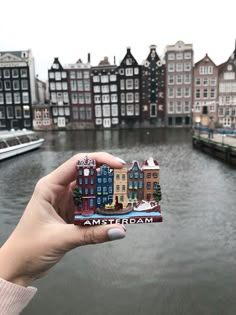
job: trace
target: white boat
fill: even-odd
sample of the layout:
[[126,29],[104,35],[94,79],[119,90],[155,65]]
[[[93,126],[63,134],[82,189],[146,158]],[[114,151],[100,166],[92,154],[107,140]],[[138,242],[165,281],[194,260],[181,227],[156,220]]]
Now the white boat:
[[38,148],[43,144],[44,140],[44,139],[38,137],[38,136],[34,131],[26,130],[13,130],[9,131],[0,131],[0,161],[9,158]]
[[147,212],[156,211],[160,211],[160,205],[155,201],[148,201],[142,200],[142,201],[135,203],[134,202],[133,209],[134,211],[138,211],[143,212],[141,211]]

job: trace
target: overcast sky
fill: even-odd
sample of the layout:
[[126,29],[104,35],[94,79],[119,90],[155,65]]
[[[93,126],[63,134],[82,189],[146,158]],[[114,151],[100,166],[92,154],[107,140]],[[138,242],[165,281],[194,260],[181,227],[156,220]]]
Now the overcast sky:
[[47,70],[51,67],[54,57],[58,57],[62,64],[74,63],[80,58],[85,62],[89,51],[91,55],[91,66],[97,65],[104,56],[108,56],[111,64],[115,55],[117,65],[124,58],[127,46],[131,47],[131,52],[140,65],[149,53],[149,45],[153,44],[157,45],[157,53],[161,57],[166,46],[175,44],[179,40],[193,44],[194,54],[194,63],[205,57],[206,52],[217,65],[227,60],[235,48],[236,29],[235,25],[235,0],[214,1],[208,0],[191,1],[187,0],[118,0],[13,0],[5,1],[0,2],[0,51],[25,50],[31,48],[35,61],[36,72],[41,80],[47,80]]

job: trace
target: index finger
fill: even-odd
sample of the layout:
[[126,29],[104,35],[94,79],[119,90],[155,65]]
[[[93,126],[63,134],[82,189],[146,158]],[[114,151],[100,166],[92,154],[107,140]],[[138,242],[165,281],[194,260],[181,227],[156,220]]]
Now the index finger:
[[76,179],[76,165],[78,160],[82,160],[83,159],[87,156],[91,159],[92,159],[96,161],[97,168],[98,167],[103,164],[107,164],[108,165],[112,168],[123,168],[125,164],[125,162],[119,158],[116,157],[106,152],[93,152],[91,153],[80,153],[74,156],[70,159],[64,163],[48,175],[48,180],[49,178],[50,183],[61,185],[68,185],[73,181]]

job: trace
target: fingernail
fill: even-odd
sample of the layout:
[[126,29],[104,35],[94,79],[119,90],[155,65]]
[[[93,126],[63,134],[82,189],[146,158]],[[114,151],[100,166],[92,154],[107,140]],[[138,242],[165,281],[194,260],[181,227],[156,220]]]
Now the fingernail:
[[121,239],[125,237],[125,231],[118,228],[115,228],[108,230],[108,236],[110,241]]
[[115,157],[115,158],[118,162],[122,164],[126,164],[126,162],[122,159],[118,157]]

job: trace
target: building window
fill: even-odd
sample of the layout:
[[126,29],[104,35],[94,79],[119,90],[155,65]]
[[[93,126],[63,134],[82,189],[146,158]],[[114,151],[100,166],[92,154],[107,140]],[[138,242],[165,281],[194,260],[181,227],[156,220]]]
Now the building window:
[[175,64],[173,63],[169,63],[168,66],[168,72],[174,72],[174,71],[175,67],[174,69]]
[[205,77],[203,79],[203,85],[208,85],[208,79],[209,78]]
[[177,101],[176,108],[176,113],[182,113],[182,105],[181,101]]
[[92,118],[92,112],[91,107],[86,107],[86,118],[87,120],[91,120]]
[[133,76],[133,68],[126,68],[125,71],[126,76]]
[[20,106],[15,106],[15,117],[18,118],[22,118],[22,111]]
[[176,80],[176,84],[182,84],[183,82],[183,76],[180,74],[178,74]]
[[101,81],[102,83],[106,83],[110,81],[109,80],[108,75],[102,75],[101,77]]
[[98,75],[94,75],[93,80],[93,82],[100,82],[100,77]]
[[203,91],[203,97],[206,98],[208,97],[208,89],[206,87]]
[[201,81],[199,77],[195,78],[195,83],[196,85],[200,85],[201,83]]
[[4,98],[2,93],[0,93],[0,104],[4,104]]
[[150,117],[156,117],[157,115],[157,106],[154,102],[153,104],[150,104]]
[[12,77],[15,78],[19,77],[19,73],[18,69],[13,69],[12,72]]
[[186,97],[190,97],[191,95],[190,91],[190,87],[185,87],[184,90],[185,88],[185,92],[184,96]]
[[68,89],[68,85],[67,82],[62,82],[62,88],[63,90],[67,90]]
[[111,94],[111,102],[117,102],[118,101],[117,96],[117,94]]
[[96,105],[95,108],[95,116],[97,117],[101,117],[102,116],[101,111],[101,106],[100,105]]
[[117,86],[118,85],[114,84],[110,86],[110,91],[112,92],[116,92],[117,90]]
[[77,77],[78,79],[82,79],[83,78],[83,74],[82,71],[77,71]]
[[191,63],[184,63],[184,71],[190,71],[191,69]]
[[84,107],[80,107],[79,109],[80,117],[81,120],[85,120],[85,111]]
[[5,117],[5,112],[4,107],[1,106],[0,109],[0,119],[6,118]]
[[12,94],[10,93],[6,93],[5,98],[6,96],[6,104],[12,104]]
[[135,79],[134,81],[135,89],[139,89],[139,79]]
[[7,80],[4,82],[5,91],[6,90],[10,90],[11,88],[11,81]]
[[13,118],[14,117],[13,108],[12,106],[7,106],[7,118]]
[[127,93],[126,96],[126,102],[129,103],[133,103],[134,101],[134,94],[132,93]]
[[210,96],[211,98],[215,98],[216,96],[216,92],[215,88],[211,88],[210,92]]
[[127,116],[134,116],[134,105],[127,105]]
[[76,81],[75,80],[71,80],[70,83],[71,89],[72,91],[76,91],[77,87],[76,85]]
[[108,94],[104,94],[103,96],[102,94],[102,102],[105,103],[109,103],[110,101],[110,96]]
[[189,74],[185,74],[184,77],[184,83],[186,84],[190,84],[191,82],[191,75]]
[[215,86],[216,84],[216,77],[211,77],[210,81],[210,85]]
[[174,113],[174,105],[172,101],[171,100],[168,104],[168,113]]
[[77,104],[77,100],[78,102],[77,97],[77,93],[72,93],[72,104]]
[[175,92],[177,92],[176,97],[182,97],[182,88],[181,87],[177,87],[177,91]]
[[133,79],[127,79],[126,82],[126,89],[133,89]]
[[115,74],[111,74],[113,75],[110,75],[110,81],[112,81],[112,82],[117,80],[117,78]]
[[103,116],[106,117],[110,117],[110,105],[103,105]]
[[169,87],[168,90],[168,97],[174,97],[174,88],[173,87]]
[[175,54],[173,53],[169,53],[167,58],[169,59],[167,60],[175,60]]
[[23,108],[23,114],[24,118],[29,118],[30,116],[30,107],[26,105],[24,105]]
[[181,72],[179,71],[183,71],[183,64],[181,63],[177,63],[176,66],[176,71]]
[[101,103],[101,96],[99,95],[95,95],[94,98],[94,103]]
[[21,102],[20,93],[14,93],[14,102],[15,104],[19,104]]
[[21,72],[21,77],[27,77],[27,69],[21,69],[20,74]]
[[183,58],[183,53],[182,53],[178,52],[180,53],[176,53],[176,59],[178,60],[182,60]]
[[3,74],[5,79],[6,78],[10,78],[10,70],[8,69],[4,69]]
[[77,107],[73,107],[72,114],[73,112],[73,118],[74,120],[78,120],[78,108]]
[[169,74],[168,77],[168,84],[174,84],[174,75],[173,74]]
[[112,116],[118,116],[118,105],[116,104],[112,104]]
[[84,104],[84,94],[82,93],[80,93],[78,94],[79,98],[79,104]]
[[94,93],[100,93],[100,86],[94,86]]
[[184,106],[184,112],[186,113],[190,113],[190,102],[189,101],[185,101]]
[[109,93],[109,86],[107,85],[102,85],[102,93]]
[[84,90],[83,85],[83,81],[82,80],[78,80],[77,82],[78,86],[78,91],[83,91]]
[[85,79],[84,82],[84,90],[86,91],[90,91],[90,81],[87,79]]
[[195,97],[199,99],[200,97],[200,89],[196,89],[195,93]]

